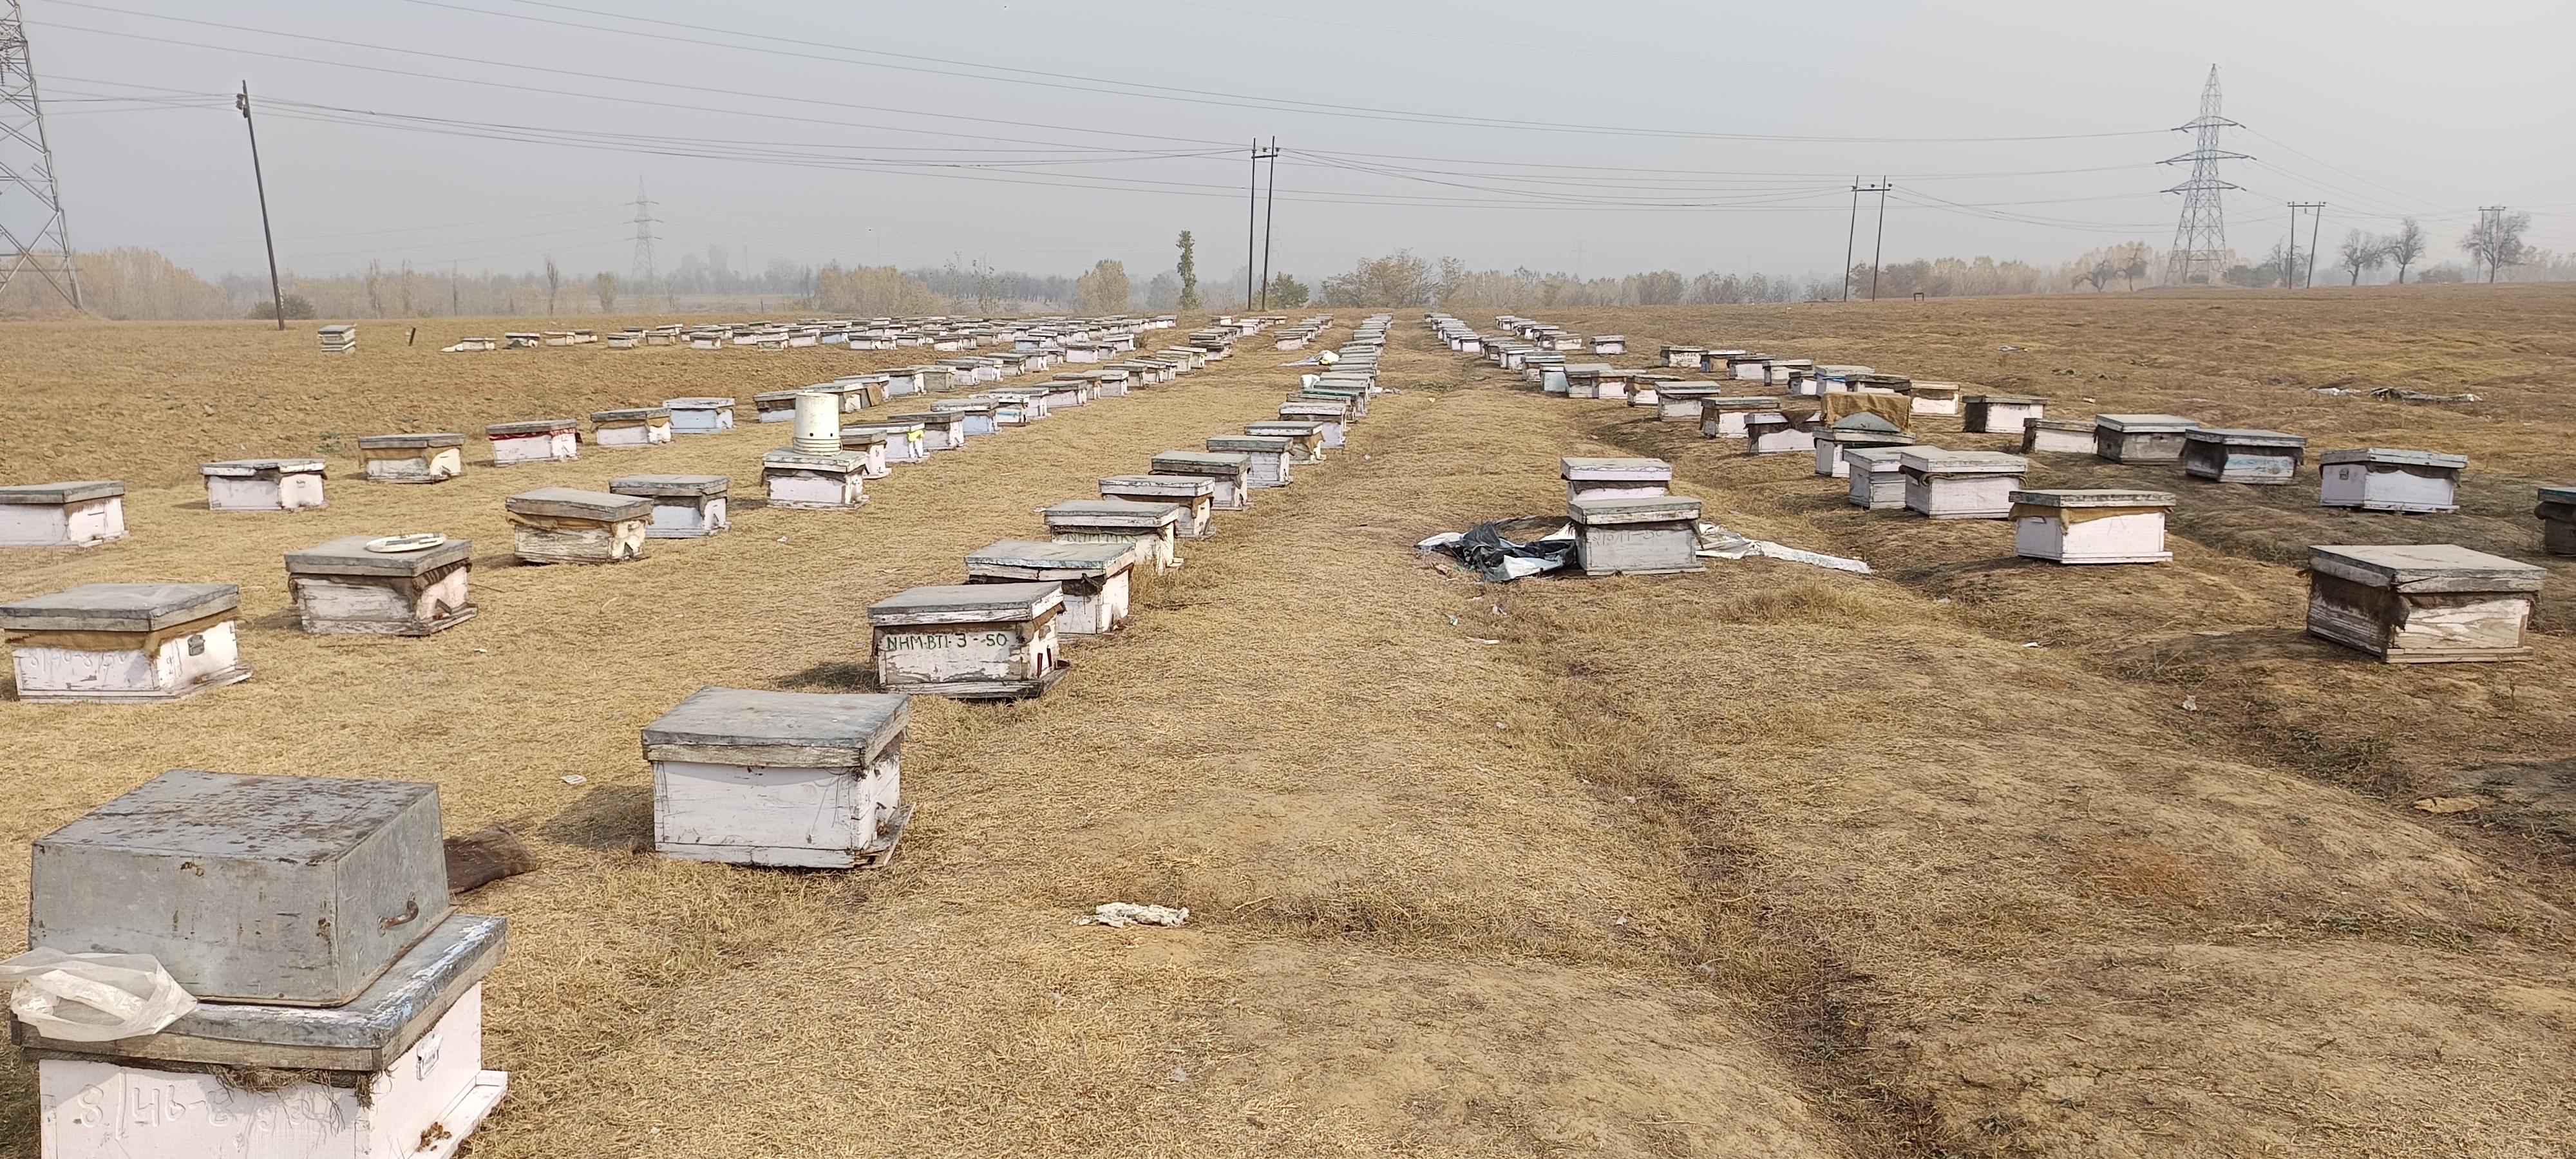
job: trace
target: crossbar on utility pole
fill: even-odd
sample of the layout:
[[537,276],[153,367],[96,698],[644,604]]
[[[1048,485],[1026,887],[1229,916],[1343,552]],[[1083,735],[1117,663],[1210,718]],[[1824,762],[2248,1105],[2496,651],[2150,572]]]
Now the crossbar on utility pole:
[[268,207],[265,199],[264,178],[259,158],[250,95],[245,80],[236,100],[237,107],[244,118],[248,134],[269,267],[272,279],[273,307],[279,331],[286,330],[281,281],[278,270]]

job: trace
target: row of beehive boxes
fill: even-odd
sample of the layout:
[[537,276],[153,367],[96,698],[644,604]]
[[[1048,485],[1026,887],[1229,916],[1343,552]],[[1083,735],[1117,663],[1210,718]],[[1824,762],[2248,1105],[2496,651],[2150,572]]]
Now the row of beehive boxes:
[[[626,327],[605,333],[587,328],[464,337],[441,352],[466,352],[600,344],[611,350],[664,346],[715,349],[739,346],[767,350],[835,346],[858,350],[886,350],[917,346],[945,350],[974,349],[991,340],[1026,349],[1045,349],[1060,353],[1077,348],[1098,354],[1133,349],[1136,334],[1177,326],[1175,315],[1150,318],[1051,319],[1046,321],[962,319],[806,319],[794,323],[750,322]],[[344,324],[321,328],[322,349],[329,353],[354,351],[357,327]]]

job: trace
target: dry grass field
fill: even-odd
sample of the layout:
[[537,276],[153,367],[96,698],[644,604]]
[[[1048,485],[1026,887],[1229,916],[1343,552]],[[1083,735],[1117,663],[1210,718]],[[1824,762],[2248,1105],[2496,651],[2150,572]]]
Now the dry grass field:
[[[2576,292],[2460,287],[1521,313],[1629,338],[1642,366],[1659,342],[1729,343],[2052,395],[2052,414],[2158,410],[2310,434],[2312,449],[2380,444],[2463,451],[2474,460],[2458,517],[2326,514],[2312,469],[2288,489],[2191,484],[2174,471],[2041,456],[2035,485],[2127,480],[2180,492],[2170,565],[2069,569],[2014,559],[2009,526],[1852,511],[1801,455],[1758,458],[1632,407],[1560,400],[1433,342],[1401,311],[1379,400],[1346,449],[1192,544],[1119,637],[1071,647],[1074,673],[1043,701],[1003,707],[918,702],[904,772],[917,820],[890,869],[826,874],[681,864],[654,857],[638,728],[701,685],[834,689],[861,684],[867,603],[908,585],[955,581],[966,550],[1043,530],[1034,510],[1271,411],[1291,378],[1263,339],[1206,371],[897,470],[857,513],[741,509],[730,532],[609,569],[513,566],[501,497],[647,470],[728,472],[746,489],[778,425],[543,466],[490,469],[476,437],[464,478],[430,488],[357,481],[353,438],[791,387],[928,353],[547,350],[444,356],[371,322],[353,358],[248,325],[0,325],[0,481],[126,478],[131,540],[78,552],[0,551],[0,601],[107,579],[241,582],[253,680],[171,706],[0,706],[0,926],[21,918],[27,842],[168,767],[437,780],[451,832],[512,825],[545,863],[460,902],[512,920],[510,956],[488,985],[486,1054],[514,1083],[472,1157],[1029,1156],[2562,1155],[2575,1132],[2576,561],[2537,556],[2530,485],[2576,473]],[[1871,577],[1752,559],[1697,575],[1485,585],[1410,550],[1429,533],[1563,508],[1556,458],[1652,453],[1735,531],[1870,560]],[[2300,629],[2307,543],[2455,541],[2551,566],[2530,663],[2397,668],[2306,639]],[[303,636],[286,610],[280,555],[345,533],[419,529],[473,537],[479,619],[425,640]],[[209,514],[193,466],[202,459],[323,452],[333,459],[332,507],[288,517]],[[0,1155],[35,1155],[32,1066],[0,1053]],[[1074,927],[1073,916],[1109,899],[1190,906],[1181,930]],[[2484,395],[2480,404],[2412,406],[2307,390],[2387,385]],[[2480,798],[2476,812],[2436,817],[2408,808],[2429,792]],[[1928,442],[2002,448],[1926,418]]]

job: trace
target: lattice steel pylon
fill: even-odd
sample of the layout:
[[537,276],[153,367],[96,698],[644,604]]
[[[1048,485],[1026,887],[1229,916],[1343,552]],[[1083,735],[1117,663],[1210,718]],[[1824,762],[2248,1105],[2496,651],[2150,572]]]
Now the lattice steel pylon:
[[0,15],[0,295],[23,273],[31,273],[48,284],[76,310],[81,308],[81,293],[31,59],[19,0],[7,0],[7,11]]
[[2218,161],[2250,157],[2219,148],[2221,129],[2242,126],[2221,116],[2221,98],[2217,65],[2213,65],[2202,93],[2198,118],[2174,131],[2195,133],[2195,149],[2162,164],[2192,163],[2188,181],[2162,192],[2185,195],[2169,262],[2167,285],[2182,285],[2212,282],[2223,271],[2230,252],[2226,239],[2222,197],[2223,191],[2240,188],[2219,178]]
[[649,284],[656,275],[655,239],[652,228],[656,221],[651,215],[651,207],[654,203],[647,197],[643,181],[639,178],[638,194],[635,203],[635,226],[633,268],[630,273],[637,281],[639,289]]

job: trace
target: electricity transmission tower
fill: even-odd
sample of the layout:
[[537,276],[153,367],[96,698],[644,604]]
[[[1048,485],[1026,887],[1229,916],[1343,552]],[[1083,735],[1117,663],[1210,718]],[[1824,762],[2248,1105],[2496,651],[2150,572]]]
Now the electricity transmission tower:
[[656,261],[652,228],[656,222],[649,209],[654,203],[647,197],[643,181],[639,178],[638,194],[635,203],[635,219],[634,252],[632,276],[636,278],[639,289],[648,285],[656,275]]
[[19,0],[7,0],[7,11],[0,15],[0,293],[24,271],[44,281],[76,310],[81,308],[81,294],[52,156],[47,138]]
[[2238,187],[2219,178],[2218,161],[2250,157],[2220,149],[2221,129],[2242,126],[2222,116],[2217,65],[2213,65],[2202,93],[2198,118],[2174,131],[2195,133],[2194,150],[2161,163],[2165,164],[2191,163],[2190,179],[2163,192],[2184,194],[2184,201],[2169,259],[2168,284],[2177,285],[2212,282],[2224,270],[2228,254],[2221,193]]

